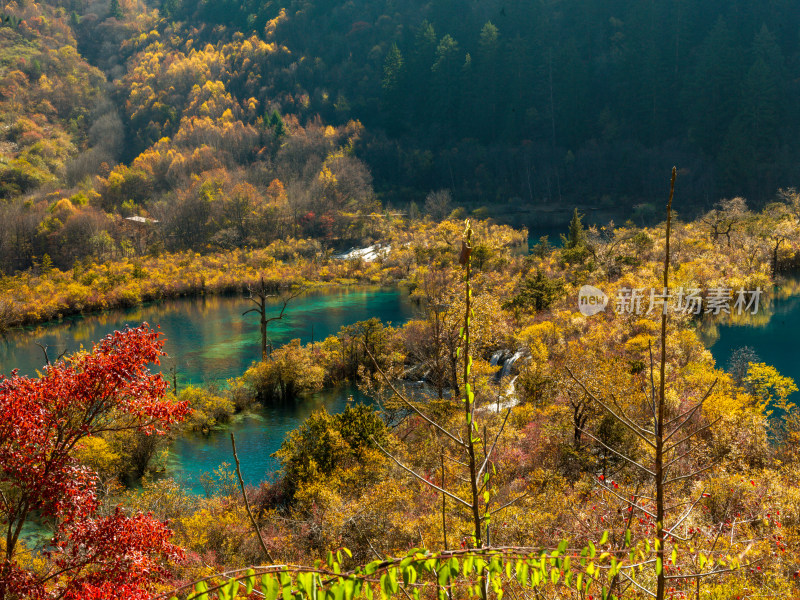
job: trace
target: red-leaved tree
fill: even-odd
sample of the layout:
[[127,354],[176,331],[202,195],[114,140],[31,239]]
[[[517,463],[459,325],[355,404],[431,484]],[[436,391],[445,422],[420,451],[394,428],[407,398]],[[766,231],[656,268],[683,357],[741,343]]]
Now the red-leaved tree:
[[[190,412],[187,404],[166,397],[167,385],[161,375],[150,372],[149,365],[159,363],[164,341],[148,324],[109,335],[89,352],[80,352],[45,367],[43,376],[33,378],[12,373],[8,378],[0,376],[0,524],[5,530],[5,538],[0,544],[5,556],[0,556],[0,600],[59,598],[64,599],[146,598],[151,587],[165,576],[164,563],[180,557],[181,549],[170,542],[171,532],[167,525],[146,514],[127,516],[119,509],[109,516],[99,516],[95,472],[77,462],[72,453],[79,440],[111,431],[134,430],[157,435]],[[32,518],[50,521],[56,529],[47,551],[47,566],[33,571],[21,566],[18,553],[23,526]]]

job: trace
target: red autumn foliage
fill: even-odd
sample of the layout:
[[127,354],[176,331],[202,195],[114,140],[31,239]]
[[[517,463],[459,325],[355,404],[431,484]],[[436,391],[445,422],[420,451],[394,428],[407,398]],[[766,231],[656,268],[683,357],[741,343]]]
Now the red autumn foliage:
[[[189,411],[187,404],[166,399],[167,384],[160,374],[150,373],[149,364],[158,364],[164,343],[158,332],[145,325],[109,335],[89,352],[80,352],[46,367],[42,376],[35,378],[13,374],[0,378],[0,523],[5,529],[5,556],[0,557],[0,599],[57,597],[66,599],[145,598],[151,585],[165,577],[163,562],[180,557],[181,549],[168,541],[172,534],[167,525],[148,515],[125,516],[119,509],[110,516],[97,516],[96,473],[77,462],[71,453],[80,439],[110,431],[135,430],[154,435],[184,417]],[[49,560],[48,573],[28,572],[18,564],[15,552],[23,526],[34,515],[55,524],[55,532],[46,553]]]

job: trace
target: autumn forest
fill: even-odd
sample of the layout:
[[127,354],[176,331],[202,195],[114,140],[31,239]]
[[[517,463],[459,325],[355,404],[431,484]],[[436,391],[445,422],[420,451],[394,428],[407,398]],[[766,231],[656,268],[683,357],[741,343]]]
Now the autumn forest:
[[404,2],[353,0],[12,0],[0,6],[0,600],[467,599],[800,599],[800,422],[796,339],[800,328],[800,12],[792,2],[513,0]]

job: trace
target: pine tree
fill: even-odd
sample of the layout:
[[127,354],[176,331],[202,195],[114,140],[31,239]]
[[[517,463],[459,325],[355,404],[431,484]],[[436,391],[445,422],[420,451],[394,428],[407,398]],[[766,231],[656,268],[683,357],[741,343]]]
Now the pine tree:
[[565,248],[572,249],[584,247],[586,243],[586,235],[583,227],[582,220],[583,215],[580,214],[576,207],[569,225],[569,231],[568,236],[562,236],[562,241]]
[[280,140],[287,135],[288,131],[286,127],[285,123],[277,109],[275,109],[270,114],[267,121],[268,126],[272,130],[276,140]]
[[388,130],[392,133],[399,133],[405,120],[404,110],[405,102],[405,61],[397,45],[393,43],[384,61],[382,84],[383,93],[382,106],[384,113],[384,121]]

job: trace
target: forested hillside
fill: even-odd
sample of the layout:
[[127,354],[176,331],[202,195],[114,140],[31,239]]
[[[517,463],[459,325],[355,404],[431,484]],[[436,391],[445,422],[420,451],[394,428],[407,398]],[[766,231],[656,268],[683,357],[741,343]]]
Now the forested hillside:
[[[643,225],[655,217],[653,183],[665,164],[680,164],[682,184],[694,210],[706,209],[723,196],[743,195],[756,207],[797,182],[799,117],[791,108],[800,83],[800,15],[791,2],[539,2],[505,1],[232,3],[167,0],[157,6],[135,0],[44,2],[20,1],[5,4],[0,39],[0,197],[4,228],[0,235],[0,264],[6,273],[43,263],[69,268],[75,262],[178,249],[227,249],[268,242],[287,235],[317,237],[336,247],[369,240],[369,215],[381,206],[445,216],[458,205],[529,223],[563,219],[573,205],[599,210],[598,219],[624,215]],[[156,220],[133,224],[122,219],[134,215]]]

